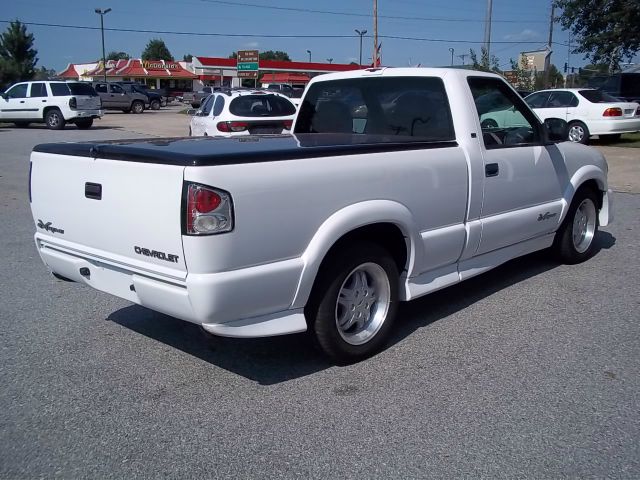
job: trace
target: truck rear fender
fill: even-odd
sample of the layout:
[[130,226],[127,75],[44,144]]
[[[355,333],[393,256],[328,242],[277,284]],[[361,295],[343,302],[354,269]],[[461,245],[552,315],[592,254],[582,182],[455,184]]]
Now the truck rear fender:
[[416,223],[411,213],[407,207],[397,202],[389,200],[371,200],[348,206],[334,213],[324,221],[309,243],[302,256],[304,264],[297,290],[290,308],[303,308],[307,302],[320,267],[327,254],[334,245],[347,235],[363,227],[372,226],[380,224],[390,224],[397,227],[405,238],[406,246],[406,263],[405,268],[409,273],[413,271],[414,265],[423,263],[421,259],[424,253],[420,244],[416,240],[419,236],[419,232],[415,228]]

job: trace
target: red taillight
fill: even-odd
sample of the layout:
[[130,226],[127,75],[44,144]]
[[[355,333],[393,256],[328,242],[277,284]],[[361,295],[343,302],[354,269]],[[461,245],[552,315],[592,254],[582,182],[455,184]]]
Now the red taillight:
[[217,125],[218,130],[222,132],[239,132],[247,130],[250,124],[246,122],[230,121],[231,122],[219,122]]
[[233,230],[233,222],[232,203],[230,195],[223,191],[195,184],[188,184],[185,191],[186,197],[186,210],[183,214],[184,221],[183,226],[183,234],[190,235],[207,235],[227,232]]
[[285,120],[283,123],[284,129],[289,130],[291,129],[293,124],[293,120]]
[[75,97],[72,97],[69,101],[69,107],[72,109],[76,109],[77,107],[77,101]]
[[623,114],[622,110],[623,109],[615,107],[617,108],[608,108],[604,111],[603,116],[606,117],[615,117],[622,116]]

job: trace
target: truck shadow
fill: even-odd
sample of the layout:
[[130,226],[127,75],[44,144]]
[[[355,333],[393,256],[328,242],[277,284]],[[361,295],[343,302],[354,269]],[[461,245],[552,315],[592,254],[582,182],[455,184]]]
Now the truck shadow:
[[[112,313],[107,319],[126,328],[170,346],[218,367],[239,375],[263,385],[272,385],[313,374],[333,366],[315,347],[307,334],[300,334],[258,339],[237,339],[209,336],[199,326],[158,313],[137,305],[132,305]],[[388,346],[396,345],[415,331],[462,310],[468,306],[501,290],[537,275],[556,268],[559,264],[549,259],[548,252],[538,252],[509,262],[485,274],[410,302],[401,305],[393,334]],[[600,232],[596,238],[597,251],[611,248],[615,243],[615,238],[609,232]]]

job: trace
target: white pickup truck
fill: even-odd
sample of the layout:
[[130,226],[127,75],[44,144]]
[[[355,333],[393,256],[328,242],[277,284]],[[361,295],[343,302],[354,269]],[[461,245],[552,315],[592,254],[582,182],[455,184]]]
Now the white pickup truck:
[[[596,149],[566,142],[566,122],[548,120],[543,125],[516,92],[497,75],[451,69],[384,69],[323,75],[310,81],[290,135],[250,136],[238,138],[192,138],[49,144],[36,146],[31,156],[30,195],[38,253],[53,273],[201,326],[207,331],[221,336],[256,337],[310,331],[323,351],[339,363],[359,360],[381,349],[391,329],[398,304],[473,277],[518,256],[550,247],[565,263],[578,263],[592,256],[597,228],[612,221],[612,195],[607,185],[607,162]],[[476,99],[490,93],[503,96],[521,115],[517,124],[482,130]]]

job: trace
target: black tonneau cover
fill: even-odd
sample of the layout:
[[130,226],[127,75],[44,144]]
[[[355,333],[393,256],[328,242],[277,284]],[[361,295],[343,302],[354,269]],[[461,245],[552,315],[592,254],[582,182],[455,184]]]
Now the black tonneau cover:
[[455,141],[443,142],[429,142],[413,137],[337,134],[313,134],[291,135],[255,135],[229,138],[219,137],[197,137],[125,140],[75,143],[53,143],[36,145],[34,152],[136,162],[188,166],[202,166],[253,163],[330,156],[348,155],[383,152],[454,147],[458,145]]

